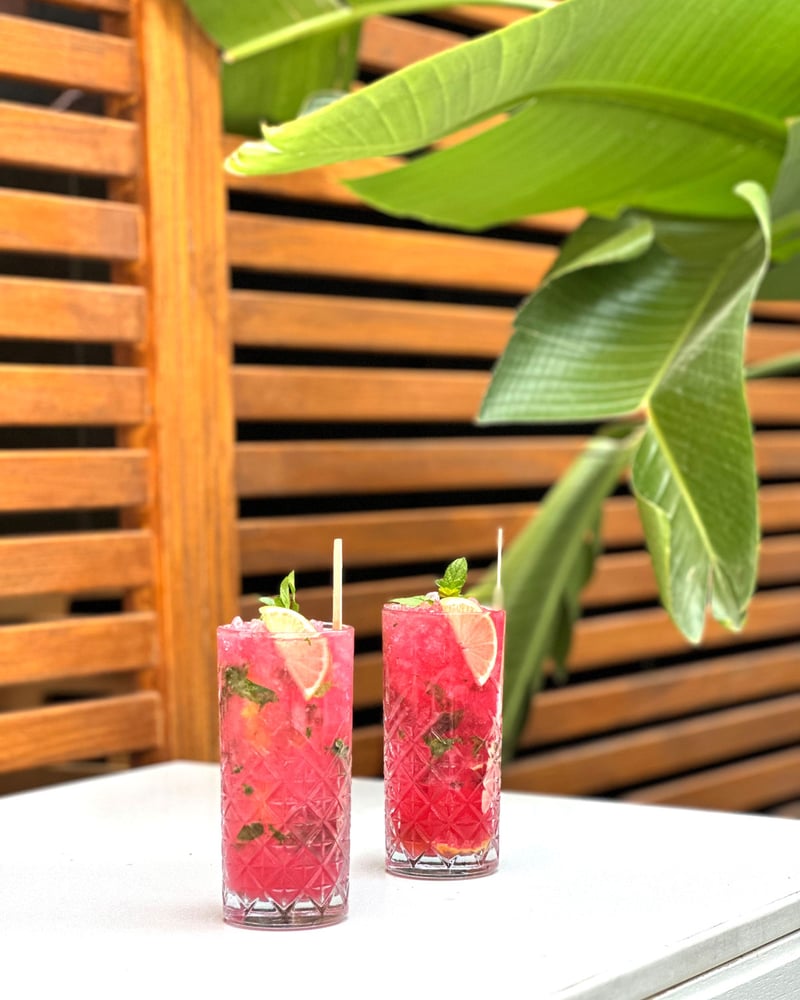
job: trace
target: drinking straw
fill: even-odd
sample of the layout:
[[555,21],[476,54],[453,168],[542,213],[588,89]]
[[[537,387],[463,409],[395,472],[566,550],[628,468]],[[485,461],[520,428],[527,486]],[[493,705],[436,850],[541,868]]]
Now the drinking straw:
[[342,538],[334,538],[333,559],[333,601],[332,624],[334,629],[339,630],[342,628]]
[[498,610],[503,608],[504,599],[501,576],[503,537],[503,530],[501,526],[497,532],[497,561],[496,580],[492,598],[493,607]]

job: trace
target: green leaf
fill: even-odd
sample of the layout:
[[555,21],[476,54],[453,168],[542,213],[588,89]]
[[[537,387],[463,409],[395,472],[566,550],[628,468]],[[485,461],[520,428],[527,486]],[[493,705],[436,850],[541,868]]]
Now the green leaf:
[[599,214],[615,214],[623,205],[690,214],[743,217],[747,212],[732,192],[736,183],[749,178],[771,187],[786,144],[786,119],[800,110],[800,68],[795,41],[800,33],[800,6],[793,0],[773,0],[766,9],[750,0],[730,0],[723,7],[684,0],[666,6],[659,0],[570,0],[554,8],[423,60],[306,117],[266,131],[263,143],[246,143],[229,159],[228,168],[239,173],[288,172],[327,163],[421,150],[441,137],[502,112],[516,112],[503,123],[450,148],[422,156],[400,169],[351,183],[364,199],[386,211],[473,230],[531,214],[579,205]]
[[783,263],[770,269],[764,278],[758,290],[758,297],[765,300],[786,301],[800,301],[800,254]]
[[783,262],[800,253],[800,120],[790,124],[786,150],[770,201],[773,239],[771,256],[773,260]]
[[[503,713],[503,759],[510,760],[515,755],[519,737],[529,710],[531,698],[541,682],[543,665],[554,652],[559,656],[564,650],[563,637],[556,640],[555,631],[560,610],[566,602],[575,607],[579,590],[586,578],[587,540],[595,533],[603,501],[617,487],[622,471],[628,464],[641,438],[641,428],[628,428],[600,433],[590,441],[584,452],[548,492],[537,513],[509,546],[503,560],[506,619]],[[489,570],[470,594],[486,604],[490,599],[495,585],[495,570]],[[589,542],[592,552],[597,551],[595,537]]]
[[249,668],[247,664],[225,668],[225,695],[235,695],[257,704],[260,708],[269,703],[273,703],[279,700],[277,695],[273,690],[252,681],[247,676]]
[[273,597],[261,597],[260,602],[267,606],[276,606],[285,608],[299,612],[299,605],[296,599],[295,573],[292,570],[281,582],[279,589],[279,594]]
[[245,825],[240,829],[237,835],[237,840],[241,842],[251,842],[264,834],[264,825],[258,822],[254,822]]
[[750,308],[769,256],[769,212],[766,194],[754,184],[741,185],[738,192],[751,203],[759,224],[749,240],[732,247],[720,266],[710,273],[707,296],[699,304],[690,331],[676,345],[676,352],[649,397],[649,429],[633,463],[632,481],[663,604],[689,641],[701,641],[708,606],[716,619],[732,629],[741,628],[756,581],[758,542],[757,486],[750,421],[745,400],[743,373],[743,346]]
[[466,581],[468,570],[467,560],[461,556],[448,565],[442,578],[435,581],[441,597],[452,597],[460,595]]

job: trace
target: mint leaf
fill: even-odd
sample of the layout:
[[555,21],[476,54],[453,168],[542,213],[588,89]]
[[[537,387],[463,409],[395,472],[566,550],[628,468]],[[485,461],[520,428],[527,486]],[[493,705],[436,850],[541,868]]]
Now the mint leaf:
[[431,599],[423,595],[403,598],[394,598],[388,603],[405,605],[406,606],[415,607],[425,603],[432,603]]
[[247,675],[249,667],[247,663],[240,666],[227,667],[225,671],[225,692],[230,695],[237,695],[262,707],[266,704],[279,701],[277,694],[270,689],[255,683],[248,679]]
[[268,606],[276,606],[285,608],[299,612],[299,606],[296,600],[295,574],[292,570],[281,582],[279,590],[279,594],[272,597],[261,597],[260,602]]
[[349,759],[350,749],[346,742],[338,737],[328,749],[336,756],[345,760]]
[[467,561],[464,557],[460,557],[449,564],[445,571],[443,578],[435,581],[438,588],[440,597],[455,597],[460,595],[466,582],[468,567]]
[[253,822],[242,827],[237,835],[237,840],[241,842],[249,842],[254,840],[263,835],[264,831],[264,826],[258,822]]

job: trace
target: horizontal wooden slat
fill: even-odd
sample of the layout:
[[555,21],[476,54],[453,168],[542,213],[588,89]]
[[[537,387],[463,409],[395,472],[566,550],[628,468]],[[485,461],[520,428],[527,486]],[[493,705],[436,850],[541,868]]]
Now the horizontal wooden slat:
[[787,378],[771,378],[748,382],[747,393],[752,418],[760,425],[800,425],[800,380]]
[[800,747],[763,755],[696,774],[659,783],[621,796],[624,800],[644,803],[732,811],[755,811],[800,795]]
[[[237,490],[242,497],[348,493],[407,492],[443,489],[538,486],[551,483],[582,451],[585,441],[577,437],[556,436],[550,437],[411,439],[390,439],[361,441],[245,442],[236,446]],[[783,432],[763,432],[755,438],[758,470],[767,479],[780,461],[783,470],[796,467],[800,472],[800,433],[782,438]],[[246,399],[239,397],[239,416],[257,406],[267,416],[269,401],[260,400],[255,388],[261,383],[257,379],[247,387]],[[796,500],[796,490],[789,491]]]
[[0,511],[52,510],[98,508],[144,504],[148,496],[147,452],[143,450],[105,449],[73,449],[69,450],[34,450],[0,451],[0,480],[4,485],[0,497]]
[[354,707],[357,709],[365,707],[372,707],[380,705],[382,700],[382,655],[380,651],[356,654],[354,665]]
[[380,777],[383,773],[383,727],[379,724],[356,727],[353,734],[352,761],[353,776]]
[[0,53],[0,74],[38,83],[110,94],[127,94],[134,90],[136,80],[133,43],[129,40],[97,32],[62,26],[15,16],[0,14],[0,38],[4,39]]
[[229,213],[227,230],[229,263],[234,267],[283,273],[347,278],[353,280],[405,283],[526,294],[540,281],[555,259],[557,252],[553,247],[489,238],[370,225],[262,216],[240,212]]
[[[603,666],[684,653],[693,648],[677,629],[663,609],[653,608],[584,618],[576,626],[568,664],[569,671],[578,672]],[[713,621],[709,622],[703,640],[703,648],[716,648],[737,643],[800,635],[800,586],[756,593],[751,601],[746,628],[740,633],[730,631]]]
[[756,464],[760,475],[763,479],[778,478],[788,478],[800,476],[800,431],[788,430],[790,431],[768,431],[756,434],[755,441]]
[[234,370],[234,380],[236,415],[241,420],[295,421],[299,419],[334,421],[419,421],[470,422],[476,414],[488,380],[478,372],[410,371],[399,369],[238,365]]
[[13,536],[0,539],[0,596],[32,595],[56,592],[69,594],[107,589],[119,591],[152,583],[151,544],[149,533],[143,530],[121,530],[27,537]]
[[105,425],[122,426],[140,423],[146,415],[146,377],[144,371],[114,367],[51,366],[46,365],[0,365],[3,392],[0,396],[0,424],[15,426]]
[[0,685],[30,683],[150,668],[156,665],[156,614],[149,612],[131,612],[112,615],[90,616],[0,627]]
[[0,337],[115,343],[133,343],[141,340],[144,332],[146,298],[144,289],[140,287],[82,282],[0,276],[0,300],[4,304],[0,314]]
[[794,300],[787,300],[785,301],[756,301],[753,306],[753,314],[760,318],[800,322],[800,301]]
[[58,111],[0,101],[0,161],[29,168],[111,177],[129,177],[135,174],[138,164],[138,129],[133,123],[89,115]]
[[564,687],[542,691],[533,698],[532,708],[520,737],[520,747],[531,748],[592,736],[654,721],[688,715],[719,707],[800,690],[800,644],[793,643],[775,648],[704,660],[684,666],[677,666],[587,683],[567,683]]
[[[489,384],[490,375],[485,372],[384,368],[299,366],[237,365],[234,372],[237,417],[248,420],[412,421],[470,422],[474,420]],[[790,379],[769,379],[748,384],[748,393],[753,419],[760,424],[800,424],[800,383]]]
[[7,189],[0,189],[0,250],[37,254],[62,254],[119,261],[133,261],[139,256],[142,224],[141,210],[136,206],[106,201]]
[[551,483],[582,450],[584,442],[579,438],[487,438],[476,439],[413,439],[373,441],[309,441],[242,443],[237,446],[237,487],[240,496],[312,495],[330,493],[403,492],[438,489],[481,488],[542,485]]
[[0,773],[71,761],[86,760],[118,753],[154,750],[163,743],[163,711],[160,696],[154,692],[140,692],[123,696],[74,702],[37,709],[0,713]]
[[[466,356],[494,359],[502,352],[511,334],[515,311],[511,308],[470,305],[232,289],[230,304],[230,328],[233,342],[240,346],[346,350],[411,354]],[[748,361],[755,362],[771,359],[800,349],[800,327],[780,327],[774,324],[752,324],[748,341]]]
[[[582,600],[586,607],[614,604],[641,603],[656,598],[658,591],[651,560],[646,551],[605,554],[597,560],[594,576],[583,593]],[[762,586],[786,583],[800,583],[800,535],[790,536],[773,536],[763,539],[760,548],[759,581]]]
[[[341,536],[349,565],[388,565],[402,561],[415,562],[453,558],[456,553],[491,562],[498,527],[503,527],[508,545],[535,514],[538,506],[531,503],[515,503],[302,515],[243,519],[239,525],[239,539],[246,573],[283,574],[289,569],[322,571],[329,567],[331,539]],[[763,525],[779,530],[800,529],[800,486],[767,486],[760,493]],[[604,535],[606,547],[642,544],[642,532],[634,501],[630,497],[613,497],[605,504]],[[781,575],[795,543],[765,541],[765,552],[780,552],[781,561]],[[632,555],[641,569],[642,553]],[[596,594],[587,603],[598,604]]]
[[786,744],[800,739],[800,694],[792,694],[781,698],[711,713],[698,718],[674,722],[631,733],[591,741],[576,747],[525,756],[509,763],[502,774],[505,787],[557,794],[595,794],[640,783]]
[[236,345],[328,350],[379,351],[398,354],[430,354],[496,359],[511,333],[512,310],[496,307],[288,293],[233,290],[231,294],[231,336]]
[[367,19],[363,26],[359,54],[359,61],[362,67],[373,73],[386,74],[464,42],[465,36],[454,31],[383,16],[374,16]]
[[130,10],[130,0],[49,0],[50,3],[54,3],[58,5],[79,10],[86,10],[102,12],[112,14],[127,14]]
[[754,322],[750,325],[746,345],[746,359],[749,364],[775,359],[783,355],[796,353],[800,348],[800,326],[795,325],[767,324]]

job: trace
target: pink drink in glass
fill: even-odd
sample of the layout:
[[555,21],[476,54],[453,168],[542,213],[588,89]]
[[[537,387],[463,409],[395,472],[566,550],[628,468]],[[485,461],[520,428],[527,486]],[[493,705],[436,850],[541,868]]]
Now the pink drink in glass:
[[[392,874],[433,878],[491,874],[498,866],[499,850],[502,672],[505,611],[478,607],[475,611],[486,619],[478,623],[474,613],[446,612],[438,600],[411,606],[391,602],[383,607],[384,745],[386,868]],[[483,636],[495,634],[496,654],[470,666],[469,637],[477,632]]]
[[[335,923],[345,917],[348,907],[354,630],[349,625],[335,630],[329,623],[313,622],[314,632],[272,633],[259,621],[236,621],[218,629],[223,887],[223,913],[226,924],[262,928],[294,928]],[[316,676],[313,693],[307,683]]]

